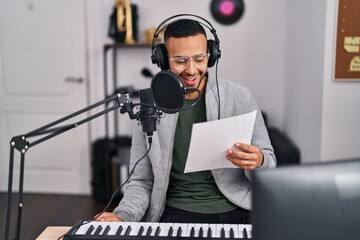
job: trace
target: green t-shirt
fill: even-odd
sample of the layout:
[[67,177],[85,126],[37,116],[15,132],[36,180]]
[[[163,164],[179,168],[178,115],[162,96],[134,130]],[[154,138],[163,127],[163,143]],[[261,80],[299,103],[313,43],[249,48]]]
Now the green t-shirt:
[[[206,122],[206,117],[205,98],[202,94],[200,101],[193,107],[185,111],[180,111],[176,129],[175,136],[173,154],[173,159],[169,186],[167,192],[167,205],[180,209],[191,212],[211,214],[216,213],[222,213],[230,211],[236,208],[236,206],[226,199],[218,189],[214,179],[210,171],[203,171],[184,174],[184,170],[189,148],[193,123]],[[184,106],[185,107],[190,106],[195,100],[186,100]]]

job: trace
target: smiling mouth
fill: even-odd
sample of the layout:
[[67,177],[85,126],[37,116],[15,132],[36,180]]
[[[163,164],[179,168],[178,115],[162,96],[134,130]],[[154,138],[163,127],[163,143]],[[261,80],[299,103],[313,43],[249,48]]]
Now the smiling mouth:
[[181,76],[182,79],[185,85],[195,85],[196,83],[197,77],[195,76],[186,76],[188,77]]

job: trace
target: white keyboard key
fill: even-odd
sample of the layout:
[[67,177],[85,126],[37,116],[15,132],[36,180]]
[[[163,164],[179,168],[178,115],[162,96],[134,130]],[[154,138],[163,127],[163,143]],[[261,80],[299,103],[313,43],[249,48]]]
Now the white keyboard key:
[[191,231],[192,231],[194,227],[194,223],[188,223],[187,225],[187,229],[184,235],[181,236],[184,237],[190,237],[191,235]]
[[231,229],[233,229],[234,234],[234,238],[239,238],[239,232],[238,225],[236,224],[230,224]]
[[159,227],[159,223],[152,223],[151,225],[152,231],[150,235],[151,236],[155,236],[155,234],[156,234],[158,230],[156,229]]
[[85,235],[88,230],[91,226],[92,222],[88,222],[90,223],[86,223],[80,226],[76,232],[75,234],[78,235]]
[[202,229],[203,233],[203,237],[205,238],[208,237],[209,225],[210,224],[205,223],[207,224],[201,224]]
[[115,235],[117,231],[117,230],[120,225],[118,222],[109,222],[110,229],[108,233],[106,234],[109,235]]
[[230,231],[231,227],[230,224],[224,224],[223,228],[224,227],[225,238],[229,238],[230,236]]
[[188,226],[189,225],[185,223],[182,223],[180,224],[181,232],[180,236],[182,237],[185,237],[187,233]]
[[247,233],[248,238],[252,238],[252,225],[250,224],[246,224],[244,225]]
[[160,225],[161,229],[159,236],[168,236],[170,228],[173,226],[173,223],[163,223]]
[[150,222],[147,222],[143,223],[144,230],[142,234],[140,235],[142,236],[146,236],[148,234],[149,228],[150,228],[152,223]]
[[139,231],[140,225],[140,224],[136,222],[132,222],[130,226],[131,226],[131,230],[129,234],[131,236],[137,236]]

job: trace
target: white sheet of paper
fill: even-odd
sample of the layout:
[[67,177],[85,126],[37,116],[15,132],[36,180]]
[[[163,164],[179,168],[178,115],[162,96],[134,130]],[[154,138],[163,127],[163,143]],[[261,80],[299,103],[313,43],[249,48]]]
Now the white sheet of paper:
[[223,168],[237,168],[237,166],[233,165],[230,161],[225,158],[227,149],[234,148],[234,144],[238,142],[250,144],[254,126],[257,111],[255,110],[249,113],[215,121],[199,123],[193,125],[190,145],[184,173]]

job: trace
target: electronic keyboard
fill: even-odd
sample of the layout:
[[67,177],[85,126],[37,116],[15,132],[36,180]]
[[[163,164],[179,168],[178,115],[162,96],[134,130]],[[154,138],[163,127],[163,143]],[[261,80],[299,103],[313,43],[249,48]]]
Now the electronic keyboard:
[[146,239],[156,240],[175,239],[252,239],[252,224],[218,224],[196,223],[162,223],[140,222],[93,222],[81,221],[74,225],[64,236],[63,240],[94,240],[117,239],[123,240]]

